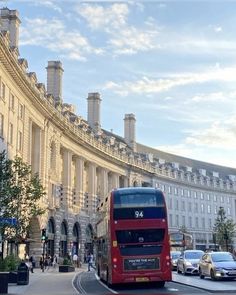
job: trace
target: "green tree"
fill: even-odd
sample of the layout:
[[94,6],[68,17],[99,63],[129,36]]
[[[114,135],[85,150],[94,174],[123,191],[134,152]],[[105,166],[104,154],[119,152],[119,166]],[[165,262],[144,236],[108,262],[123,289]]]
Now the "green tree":
[[220,207],[218,211],[214,226],[214,231],[216,239],[216,241],[221,247],[223,249],[227,251],[229,251],[232,245],[233,239],[236,229],[236,225],[231,218],[227,218],[226,215],[226,213],[223,207]]
[[20,157],[17,157],[13,160],[8,159],[5,150],[0,155],[0,212],[2,220],[6,220],[8,218],[15,218],[17,222],[13,225],[1,222],[0,225],[3,238],[17,243],[23,239],[25,239],[29,228],[31,219],[36,216],[42,215],[45,211],[40,203],[40,199],[45,195],[45,192],[38,175],[32,173],[30,165],[24,163]]

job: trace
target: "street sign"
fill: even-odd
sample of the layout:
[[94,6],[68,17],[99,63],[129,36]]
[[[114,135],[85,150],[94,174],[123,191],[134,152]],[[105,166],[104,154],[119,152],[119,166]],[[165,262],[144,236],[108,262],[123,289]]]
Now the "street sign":
[[17,224],[17,219],[15,218],[4,218],[0,217],[0,225],[4,224],[5,225],[9,225],[16,226]]

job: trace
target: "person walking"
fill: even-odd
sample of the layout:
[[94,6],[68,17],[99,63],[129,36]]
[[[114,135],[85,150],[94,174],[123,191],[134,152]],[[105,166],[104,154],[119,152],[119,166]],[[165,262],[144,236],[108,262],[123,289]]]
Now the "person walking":
[[30,269],[32,274],[33,272],[34,274],[34,269],[36,264],[36,260],[34,254],[32,254],[29,259],[29,261],[31,265]]
[[57,255],[55,254],[53,258],[53,262],[52,263],[54,269],[57,265]]
[[75,253],[74,252],[73,259],[72,257],[74,267],[78,267],[78,255]]
[[42,271],[44,271],[44,265],[43,256],[41,256],[40,259],[39,264]]
[[94,269],[96,268],[93,266],[93,262],[94,258],[92,253],[89,253],[88,258],[88,271],[90,271],[91,267]]

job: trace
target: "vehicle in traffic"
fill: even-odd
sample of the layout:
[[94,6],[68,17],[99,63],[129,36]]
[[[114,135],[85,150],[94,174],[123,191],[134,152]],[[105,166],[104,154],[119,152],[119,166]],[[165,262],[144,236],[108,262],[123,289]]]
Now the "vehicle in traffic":
[[199,262],[199,274],[201,279],[204,279],[205,275],[207,277],[211,277],[212,280],[223,279],[225,278],[230,279],[235,279],[236,277],[236,260],[234,256],[229,252],[210,252],[203,255]]
[[98,276],[109,285],[126,283],[155,282],[158,287],[163,287],[166,281],[171,281],[172,277],[170,255],[170,251],[166,205],[163,192],[159,189],[143,187],[130,187],[128,188],[121,188],[113,190],[110,195],[100,205],[98,209],[98,215],[100,215],[100,220],[97,224],[97,248],[96,267]]
[[172,232],[168,235],[170,235],[170,243],[171,251],[177,251],[192,250],[193,248],[193,239],[192,234],[179,231],[174,231],[176,232]]
[[179,273],[183,273],[184,275],[189,274],[198,274],[199,272],[199,263],[200,259],[204,253],[202,250],[185,250],[180,256],[177,261],[177,272]]
[[172,251],[170,252],[171,258],[171,262],[172,270],[177,270],[177,261],[181,254],[181,252],[179,251]]

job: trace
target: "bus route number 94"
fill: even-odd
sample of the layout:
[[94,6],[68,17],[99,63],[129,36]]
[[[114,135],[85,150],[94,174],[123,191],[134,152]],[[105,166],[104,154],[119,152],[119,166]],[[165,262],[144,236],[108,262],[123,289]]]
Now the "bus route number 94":
[[137,210],[134,212],[135,218],[143,218],[144,216],[144,212],[141,210]]

